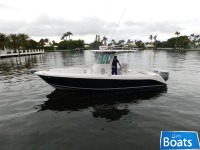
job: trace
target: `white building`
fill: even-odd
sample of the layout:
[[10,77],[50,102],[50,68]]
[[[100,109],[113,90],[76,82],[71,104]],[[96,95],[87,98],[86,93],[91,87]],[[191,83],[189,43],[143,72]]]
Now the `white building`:
[[149,49],[154,48],[154,45],[150,44],[145,44],[145,48]]

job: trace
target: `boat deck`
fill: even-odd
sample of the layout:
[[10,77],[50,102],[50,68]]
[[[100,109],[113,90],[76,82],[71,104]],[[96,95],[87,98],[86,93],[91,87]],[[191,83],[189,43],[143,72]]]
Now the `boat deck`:
[[136,79],[143,79],[147,78],[149,79],[154,78],[158,76],[160,76],[159,75],[155,73],[142,70],[120,70],[118,75],[104,74],[105,75],[99,74],[93,74],[91,69],[83,68],[64,68],[66,69],[60,68],[61,69],[57,68],[58,69],[53,69],[46,71],[40,71],[35,73],[39,75],[52,76],[66,77],[81,78],[94,78],[115,79],[125,79],[130,80],[128,79],[133,79],[133,77]]

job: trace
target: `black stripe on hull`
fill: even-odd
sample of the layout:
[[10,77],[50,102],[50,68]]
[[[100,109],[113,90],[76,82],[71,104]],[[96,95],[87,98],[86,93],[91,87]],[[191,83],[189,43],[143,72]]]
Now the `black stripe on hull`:
[[44,76],[39,75],[43,80],[57,89],[64,89],[83,90],[131,90],[135,89],[152,88],[160,88],[165,87],[166,89],[166,84],[163,83],[155,80],[146,79],[142,80],[143,79],[137,80],[133,80],[107,79],[93,79],[75,78],[58,77],[54,77]]

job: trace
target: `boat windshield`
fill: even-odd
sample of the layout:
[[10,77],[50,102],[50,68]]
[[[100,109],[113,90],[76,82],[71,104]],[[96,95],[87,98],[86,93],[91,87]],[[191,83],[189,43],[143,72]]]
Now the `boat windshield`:
[[111,54],[105,53],[100,53],[102,54],[98,54],[95,61],[97,64],[109,64],[111,60],[112,56],[111,58]]

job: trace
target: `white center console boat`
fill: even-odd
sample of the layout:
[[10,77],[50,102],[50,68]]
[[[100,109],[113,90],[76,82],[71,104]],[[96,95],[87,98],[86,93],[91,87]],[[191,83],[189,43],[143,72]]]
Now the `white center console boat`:
[[151,72],[139,70],[130,70],[127,64],[121,64],[122,68],[118,70],[118,75],[111,75],[112,69],[112,63],[114,56],[120,53],[124,53],[137,52],[137,50],[92,50],[95,54],[95,61],[93,66],[91,69],[85,68],[70,68],[56,69],[52,69],[45,71],[39,71],[34,74],[36,74],[49,84],[57,89],[62,89],[66,90],[70,89],[77,90],[102,90],[100,91],[109,90],[136,90],[140,89],[165,88],[167,87],[166,80],[168,79],[169,73],[167,72],[161,72],[159,71]]

